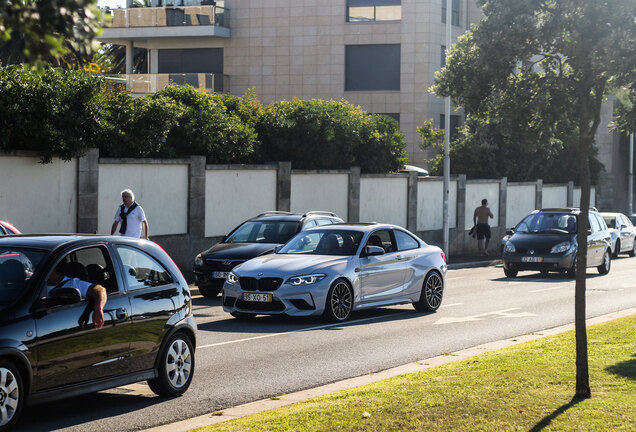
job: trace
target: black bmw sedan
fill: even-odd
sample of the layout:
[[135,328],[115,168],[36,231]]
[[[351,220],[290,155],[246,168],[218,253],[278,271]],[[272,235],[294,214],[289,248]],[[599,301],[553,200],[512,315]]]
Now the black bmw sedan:
[[[170,257],[156,244],[149,241],[122,237],[55,235],[25,236],[0,237],[0,431],[14,427],[25,403],[40,403],[146,380],[153,391],[159,395],[176,396],[186,391],[192,381],[197,328],[191,310],[191,295],[185,279]],[[98,292],[105,294],[96,308],[95,298],[86,293]]]
[[[576,269],[576,256],[578,249],[576,236],[578,224],[581,216],[578,208],[568,208],[566,209],[550,209],[536,210],[522,220],[514,229],[507,232],[508,236],[503,248],[502,260],[504,267],[504,272],[507,277],[516,277],[519,271],[539,271],[543,274],[550,272],[566,272],[568,276],[574,277]],[[609,272],[611,263],[611,255],[610,234],[604,220],[597,211],[590,209],[589,214],[589,229],[587,238],[588,256],[587,267],[597,267],[599,274],[605,274]]]

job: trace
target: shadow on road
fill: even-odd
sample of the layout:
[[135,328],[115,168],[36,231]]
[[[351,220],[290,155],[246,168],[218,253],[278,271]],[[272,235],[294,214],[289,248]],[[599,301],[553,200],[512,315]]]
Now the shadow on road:
[[537,432],[541,431],[548,426],[549,426],[552,421],[572,407],[586,399],[581,399],[575,397],[568,403],[563,405],[557,409],[552,413],[545,417],[538,423],[534,427],[529,430],[529,432]]
[[[492,278],[491,281],[498,282],[526,282],[547,283],[551,283],[559,281],[566,282],[570,282],[574,283],[575,279],[567,276],[563,273],[552,272],[547,274],[543,274],[539,272],[524,272],[513,278],[509,278],[504,275],[498,278]],[[603,275],[596,273],[592,273],[588,270],[593,270],[592,267],[588,269],[587,275],[587,279],[592,279],[603,276]]]

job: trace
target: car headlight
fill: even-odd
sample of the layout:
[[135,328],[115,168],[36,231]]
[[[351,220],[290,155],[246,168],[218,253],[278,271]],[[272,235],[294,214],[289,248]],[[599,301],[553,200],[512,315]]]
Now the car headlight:
[[516,251],[516,249],[514,245],[511,241],[506,242],[506,243],[504,247],[504,252],[509,253],[515,253]]
[[194,262],[195,266],[202,266],[203,264],[203,260],[201,254],[198,254],[195,258]]
[[238,283],[239,279],[239,275],[238,277],[234,272],[229,272],[227,276],[226,281],[230,284],[234,284]]
[[556,254],[557,253],[562,253],[568,251],[571,247],[572,246],[571,242],[567,241],[558,244],[552,247],[550,253]]
[[312,274],[308,275],[295,276],[288,279],[286,282],[294,286],[307,285],[313,284],[323,279],[327,275],[323,274]]

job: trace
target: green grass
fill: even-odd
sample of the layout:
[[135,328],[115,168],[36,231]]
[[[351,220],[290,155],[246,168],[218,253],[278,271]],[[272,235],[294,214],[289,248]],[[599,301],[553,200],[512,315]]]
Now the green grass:
[[413,374],[408,374],[350,390],[342,391],[289,406],[199,429],[203,431],[283,431],[287,432],[330,431],[471,431],[636,431],[636,316],[588,327],[588,349],[592,398],[583,400],[573,399],[575,383],[575,344],[573,332],[521,344]]

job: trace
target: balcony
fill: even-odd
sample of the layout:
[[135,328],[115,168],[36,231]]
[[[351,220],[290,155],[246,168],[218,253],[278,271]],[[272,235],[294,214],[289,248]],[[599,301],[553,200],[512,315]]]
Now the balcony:
[[98,39],[103,42],[112,42],[117,39],[164,37],[188,37],[209,36],[230,37],[229,22],[229,9],[216,5],[204,5],[193,6],[136,7],[132,8],[104,9],[105,13],[112,17],[110,25],[103,29],[103,33]]
[[133,74],[103,75],[107,82],[115,86],[120,86],[136,95],[152,94],[157,92],[171,84],[178,85],[189,85],[204,90],[209,93],[214,92],[218,93],[229,92],[229,76],[220,74],[202,73],[172,73],[168,74]]

